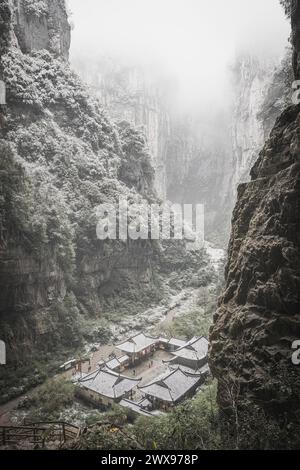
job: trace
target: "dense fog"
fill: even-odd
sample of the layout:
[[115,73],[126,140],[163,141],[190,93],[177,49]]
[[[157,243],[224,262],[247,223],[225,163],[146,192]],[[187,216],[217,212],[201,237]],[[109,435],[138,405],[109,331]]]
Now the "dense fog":
[[69,7],[72,13],[71,19],[73,27],[71,58],[86,57],[93,59],[108,56],[127,65],[138,65],[146,68],[148,74],[171,80],[174,88],[173,98],[181,108],[207,108],[222,103],[228,95],[227,83],[228,77],[228,70],[239,54],[251,54],[267,60],[278,60],[283,54],[288,42],[290,27],[277,0],[227,0],[216,0],[212,2],[205,0],[105,0],[69,0]]

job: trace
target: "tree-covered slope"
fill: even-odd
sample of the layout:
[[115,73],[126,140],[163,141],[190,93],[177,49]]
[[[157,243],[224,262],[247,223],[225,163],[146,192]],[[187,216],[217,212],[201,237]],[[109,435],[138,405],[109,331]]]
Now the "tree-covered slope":
[[[153,171],[146,143],[142,134],[125,123],[118,127],[112,124],[95,98],[91,97],[66,60],[69,28],[63,0],[38,2],[46,7],[33,12],[31,3],[23,1],[19,4],[8,1],[1,1],[1,22],[6,26],[1,31],[1,77],[7,86],[7,105],[1,108],[1,168],[0,172],[1,204],[0,314],[1,336],[8,345],[8,361],[23,360],[26,353],[80,344],[82,316],[100,316],[105,304],[113,296],[115,300],[123,296],[142,304],[144,300],[160,295],[159,286],[155,284],[151,261],[160,246],[149,242],[100,242],[96,235],[97,216],[96,211],[98,205],[105,202],[117,203],[120,197],[127,197],[130,202],[157,201],[153,189]],[[58,15],[62,20],[54,22]]]

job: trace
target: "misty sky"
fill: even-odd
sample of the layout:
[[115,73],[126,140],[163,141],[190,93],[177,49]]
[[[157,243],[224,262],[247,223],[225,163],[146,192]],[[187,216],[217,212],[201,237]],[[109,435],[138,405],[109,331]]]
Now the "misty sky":
[[220,84],[224,82],[228,65],[232,63],[237,53],[244,51],[267,58],[281,56],[288,43],[290,27],[277,0],[83,0],[67,0],[73,14],[72,21],[75,27],[73,31],[71,57],[81,55],[122,57],[123,61],[145,65],[169,74],[178,81],[181,94],[184,100],[204,100],[210,96],[224,93]]

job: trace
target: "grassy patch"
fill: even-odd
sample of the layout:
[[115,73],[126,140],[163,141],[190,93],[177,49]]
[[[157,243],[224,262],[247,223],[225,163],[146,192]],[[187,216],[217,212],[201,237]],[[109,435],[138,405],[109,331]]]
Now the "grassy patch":
[[190,339],[194,336],[204,336],[208,338],[209,330],[212,324],[212,317],[204,314],[201,310],[195,310],[186,315],[179,317],[174,320],[173,324],[165,328],[165,332],[172,337],[182,337]]

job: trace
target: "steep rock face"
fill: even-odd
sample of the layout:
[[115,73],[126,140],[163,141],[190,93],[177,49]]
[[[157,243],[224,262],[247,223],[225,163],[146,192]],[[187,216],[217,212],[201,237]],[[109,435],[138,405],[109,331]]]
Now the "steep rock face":
[[227,234],[229,230],[230,194],[230,185],[233,169],[232,164],[230,130],[228,116],[216,116],[209,122],[205,119],[196,119],[185,117],[178,117],[171,120],[171,133],[168,147],[166,165],[167,171],[167,195],[172,202],[186,204],[205,204],[205,235],[208,240],[222,246],[226,243]]
[[[24,14],[29,3],[36,7],[45,2],[28,2],[23,0],[14,11],[11,2],[1,2],[6,8],[0,10],[1,20],[12,22],[1,31],[1,71],[7,90],[7,105],[3,109],[4,125],[1,130],[0,155],[0,248],[1,252],[0,267],[1,290],[0,301],[0,323],[1,339],[7,342],[9,362],[24,360],[29,353],[78,345],[81,339],[81,315],[92,316],[100,315],[107,304],[115,305],[122,295],[138,309],[146,299],[154,302],[161,295],[160,286],[153,271],[158,264],[153,261],[159,250],[159,245],[147,241],[128,243],[98,240],[96,235],[97,217],[96,208],[100,203],[117,203],[120,197],[126,197],[134,203],[157,200],[153,186],[154,173],[143,135],[129,126],[116,127],[110,121],[97,101],[90,97],[85,87],[66,62],[69,30],[64,3],[60,1],[47,2],[47,11],[36,21],[36,12]],[[51,23],[57,26],[56,47],[46,37]],[[134,161],[136,173],[127,178]],[[57,14],[61,19],[62,23],[57,22]]]
[[300,384],[300,369],[292,363],[292,343],[300,338],[300,235],[299,212],[300,190],[300,149],[299,145],[300,129],[300,107],[296,106],[287,109],[277,121],[272,133],[251,172],[251,182],[240,185],[238,192],[238,201],[233,214],[233,224],[229,249],[229,257],[226,273],[226,288],[215,317],[215,323],[211,333],[211,343],[210,362],[212,370],[219,383],[219,402],[222,409],[232,408],[227,390],[238,390],[235,403],[246,406],[249,412],[256,405],[273,415],[286,426],[287,422],[299,422],[300,412],[299,402]]
[[[249,172],[262,146],[269,131],[261,114],[265,100],[274,78],[274,63],[263,62],[256,58],[242,54],[237,60],[231,72],[232,92],[232,102],[228,111],[214,116],[210,121],[207,117],[197,123],[185,118],[171,123],[171,134],[169,142],[167,158],[167,193],[169,198],[177,202],[198,203],[205,203],[206,237],[222,246],[227,244],[229,235],[231,214],[236,201],[238,184],[249,180]],[[276,108],[269,114],[269,126],[273,126],[281,110]],[[272,97],[274,103],[282,90],[280,89]]]
[[[261,62],[255,58],[241,55],[232,71],[233,103],[229,110],[210,116],[195,116],[185,115],[173,109],[170,98],[164,87],[164,80],[154,80],[147,71],[133,66],[123,66],[112,60],[106,59],[91,59],[73,58],[73,64],[78,72],[108,110],[115,122],[126,121],[142,128],[146,136],[155,170],[155,188],[160,197],[176,203],[205,205],[205,231],[207,239],[223,247],[227,244],[229,235],[231,214],[236,200],[236,189],[238,184],[249,179],[249,171],[268,133],[282,109],[275,109],[268,113],[269,119],[269,130],[265,124],[266,120],[259,116],[264,101],[273,80],[274,64]],[[276,95],[268,98],[274,103]],[[134,166],[130,171],[134,173]],[[276,93],[280,95],[281,89]]]
[[11,0],[13,5],[14,21],[13,29],[19,46],[23,53],[29,53],[35,50],[45,49],[56,55],[68,59],[71,37],[71,29],[69,23],[64,0]]
[[[223,230],[228,233],[229,227],[231,205],[228,201],[230,181],[232,177],[231,146],[229,125],[220,117],[218,132],[212,132],[213,123],[208,124],[204,118],[200,125],[198,120],[173,111],[165,96],[164,81],[154,80],[146,71],[133,66],[126,67],[107,59],[86,61],[86,59],[74,58],[73,65],[85,82],[89,84],[93,91],[108,110],[115,122],[125,121],[141,127],[144,131],[152,158],[152,162],[155,169],[155,179],[154,186],[159,196],[163,199],[167,199],[175,203],[193,204],[204,203],[206,207],[206,233],[207,237],[224,244],[222,233],[223,226],[227,224],[227,229]],[[227,218],[223,216],[225,211]]]
[[276,68],[268,86],[264,91],[264,100],[258,114],[259,121],[263,124],[265,140],[268,138],[277,118],[290,104],[291,102],[293,90],[292,86],[294,78],[292,63],[292,48],[288,47],[283,58]]
[[296,80],[300,79],[300,5],[299,0],[290,0],[290,5],[291,5],[289,13],[291,13],[292,35],[291,37],[294,50],[293,59],[293,65],[294,75]]
[[91,88],[102,104],[108,111],[111,118],[116,122],[126,121],[134,126],[139,127],[144,131],[152,158],[152,162],[155,172],[154,186],[157,193],[163,201],[166,197],[166,158],[168,141],[170,133],[170,119],[163,102],[159,88],[155,81],[147,78],[144,72],[138,67],[123,66],[113,61],[105,59],[96,61],[92,59],[88,61],[76,58],[73,62],[75,68],[83,79]]
[[[233,74],[233,85],[235,92],[235,106],[232,127],[233,173],[232,185],[235,191],[238,185],[249,180],[249,173],[266,138],[263,120],[259,116],[266,94],[270,86],[272,77],[274,72],[274,64],[262,63],[256,58],[249,56],[238,58]],[[272,125],[273,126],[275,122],[276,116]]]

